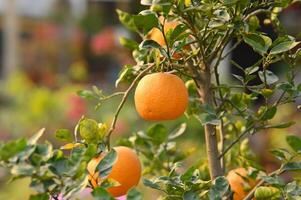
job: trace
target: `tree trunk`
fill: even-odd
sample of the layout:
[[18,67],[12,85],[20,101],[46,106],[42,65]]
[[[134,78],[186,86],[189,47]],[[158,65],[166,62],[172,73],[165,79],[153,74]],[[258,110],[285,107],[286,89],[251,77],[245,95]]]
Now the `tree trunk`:
[[[211,180],[213,180],[217,177],[223,175],[223,171],[221,165],[221,163],[219,157],[218,144],[216,132],[216,128],[214,125],[208,124],[204,127],[205,131],[206,147],[208,161]],[[201,96],[201,102],[208,105],[212,106],[213,102],[212,101],[212,93],[210,89],[211,79],[210,69],[211,68],[207,67],[202,75],[201,80],[199,84],[199,93]]]

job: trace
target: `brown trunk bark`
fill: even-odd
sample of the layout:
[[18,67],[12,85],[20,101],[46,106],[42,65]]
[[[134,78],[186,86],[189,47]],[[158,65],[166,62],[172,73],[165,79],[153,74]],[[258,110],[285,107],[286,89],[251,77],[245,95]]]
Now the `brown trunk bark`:
[[[205,131],[206,147],[208,161],[211,180],[213,180],[217,177],[223,175],[223,171],[221,165],[221,163],[219,157],[218,144],[216,132],[216,128],[214,125],[208,124],[204,127]],[[205,69],[205,72],[202,74],[201,81],[198,85],[199,85],[199,92],[201,96],[201,102],[204,104],[211,105],[213,104],[212,99],[212,93],[210,89],[211,79],[210,69]]]

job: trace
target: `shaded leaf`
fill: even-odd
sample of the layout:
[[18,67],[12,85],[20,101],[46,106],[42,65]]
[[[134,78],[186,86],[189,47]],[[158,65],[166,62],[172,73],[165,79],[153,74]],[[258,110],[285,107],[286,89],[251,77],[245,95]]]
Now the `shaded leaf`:
[[300,152],[301,154],[301,138],[295,135],[290,135],[286,137],[286,140],[289,145],[295,152]]
[[161,190],[160,185],[159,185],[156,183],[152,181],[147,179],[143,179],[143,184],[148,187],[159,190]]
[[147,135],[153,139],[156,144],[160,144],[164,142],[167,138],[168,136],[168,132],[165,126],[161,124],[156,124],[152,126],[147,130]]
[[72,133],[67,129],[60,129],[55,132],[55,137],[59,140],[67,142],[71,142],[72,140]]
[[198,194],[198,192],[192,191],[188,191],[184,193],[183,196],[183,200],[200,200],[200,198]]
[[134,188],[130,190],[127,195],[126,199],[129,200],[142,200],[142,196],[141,193]]
[[92,191],[92,196],[97,200],[116,200],[110,195],[111,194],[104,189],[105,188],[98,187],[96,188]]
[[115,150],[113,149],[111,149],[111,151],[105,155],[103,159],[101,159],[101,160],[98,165],[97,164],[96,170],[99,174],[99,177],[104,178],[106,178],[108,176],[111,171],[113,166],[117,160],[117,154]]
[[284,164],[282,169],[285,171],[290,171],[301,170],[301,162],[290,162],[285,164]]

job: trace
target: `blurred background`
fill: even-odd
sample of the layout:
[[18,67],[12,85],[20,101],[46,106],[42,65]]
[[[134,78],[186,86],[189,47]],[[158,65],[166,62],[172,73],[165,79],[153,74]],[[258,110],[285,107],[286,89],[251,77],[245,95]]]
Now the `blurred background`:
[[[87,102],[76,95],[76,91],[96,85],[107,94],[126,89],[126,85],[122,85],[117,88],[114,86],[120,70],[126,64],[133,64],[130,52],[119,45],[119,36],[137,38],[120,25],[116,12],[116,8],[133,13],[136,13],[143,8],[138,1],[132,0],[6,0],[0,0],[0,140],[8,140],[23,137],[28,137],[44,126],[46,130],[45,139],[50,141],[59,147],[54,138],[54,132],[59,128],[72,129],[80,118],[83,115],[108,123],[112,120],[113,114],[119,102],[118,97],[109,103],[105,103],[99,110],[95,111],[93,102]],[[193,148],[198,158],[191,158],[191,163],[204,158],[203,131],[196,121],[183,117],[176,121],[163,123],[172,130],[181,122],[188,122],[188,128],[185,135],[181,138],[180,148],[186,149]],[[128,136],[134,131],[145,129],[151,124],[140,119],[134,109],[133,98],[130,98],[121,114],[117,124],[117,129],[114,135],[115,139]],[[28,189],[28,180],[21,180],[9,183],[8,171],[0,169],[0,199],[13,200],[26,200],[32,191]],[[259,160],[271,169],[278,164],[271,158],[266,149],[286,145],[283,139],[288,130],[272,132],[254,140],[260,155]],[[289,33],[298,38],[301,30],[301,7],[297,4],[282,12],[281,19]],[[256,55],[248,46],[240,46],[238,51],[233,53],[232,57],[241,65],[247,65],[257,59]],[[298,122],[301,117],[293,104],[280,108],[284,111],[276,120],[291,118]],[[299,134],[300,124],[296,124],[288,133]],[[225,71],[236,71],[227,63],[223,63]],[[266,26],[264,32],[273,35],[272,27]],[[283,70],[276,70],[280,76]],[[230,75],[224,78],[229,81]]]

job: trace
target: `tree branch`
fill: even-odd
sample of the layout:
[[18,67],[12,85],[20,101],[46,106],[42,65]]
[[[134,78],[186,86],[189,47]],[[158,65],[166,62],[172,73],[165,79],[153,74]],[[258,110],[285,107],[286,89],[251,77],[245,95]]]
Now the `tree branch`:
[[223,158],[228,151],[243,138],[255,127],[252,126],[246,130],[235,139],[226,149],[225,147],[225,150],[220,154],[219,159]]
[[122,108],[125,103],[130,92],[134,87],[135,85],[140,79],[143,75],[153,67],[155,66],[155,64],[151,64],[139,74],[136,77],[129,87],[124,93],[123,97],[115,113],[114,117],[107,135],[107,141],[108,149],[110,149],[110,139],[112,134],[115,129],[116,123],[120,112]]

